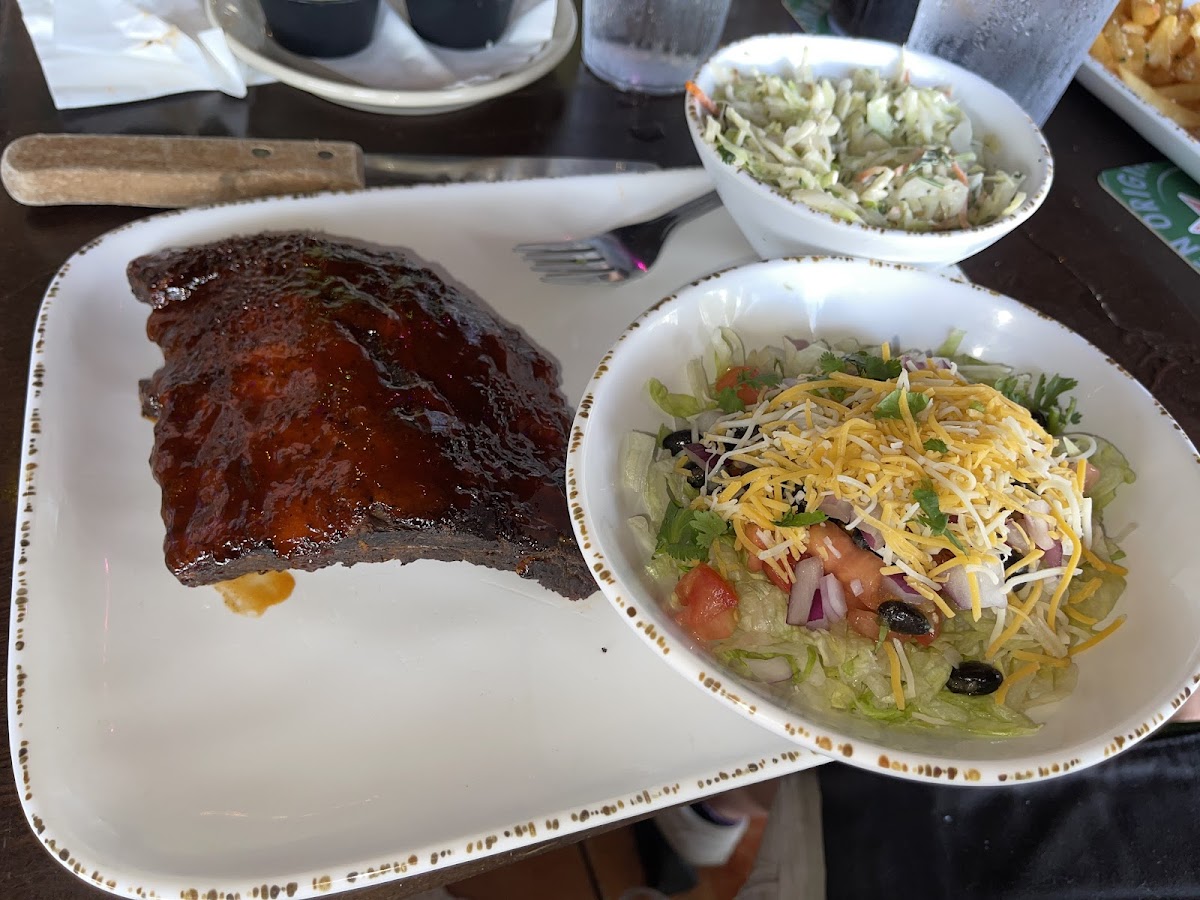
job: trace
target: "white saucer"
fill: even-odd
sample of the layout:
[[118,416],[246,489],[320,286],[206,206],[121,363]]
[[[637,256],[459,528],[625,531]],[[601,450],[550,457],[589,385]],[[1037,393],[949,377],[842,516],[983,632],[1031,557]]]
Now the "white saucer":
[[458,110],[518,89],[538,79],[556,66],[571,48],[577,32],[577,17],[572,0],[558,0],[553,33],[541,51],[523,67],[486,82],[437,89],[407,90],[385,89],[353,81],[309,58],[294,54],[278,45],[268,33],[258,0],[204,0],[207,16],[212,24],[223,31],[233,54],[245,63],[291,86],[344,106],[369,112],[396,115],[427,115]]

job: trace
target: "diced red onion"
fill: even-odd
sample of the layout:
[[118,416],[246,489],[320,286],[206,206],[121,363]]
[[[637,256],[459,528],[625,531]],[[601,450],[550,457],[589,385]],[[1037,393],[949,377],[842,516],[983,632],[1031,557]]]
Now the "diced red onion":
[[809,613],[808,626],[814,627],[813,623],[819,621],[823,623],[825,618],[823,595],[819,586],[814,593],[811,609]]
[[1064,553],[1061,541],[1055,541],[1052,547],[1046,550],[1041,560],[1041,567],[1048,568],[1052,568],[1062,565]]
[[[1025,515],[1024,520],[1026,532],[1037,547],[1045,551],[1050,549],[1054,542],[1049,533],[1049,527],[1046,521],[1042,518],[1029,515]],[[1035,513],[1050,514],[1050,505],[1045,500],[1037,500],[1027,504],[1030,511]]]
[[811,342],[805,339],[788,337],[787,339],[793,346],[797,350],[803,350],[810,346]]
[[860,597],[863,595],[864,591],[863,585],[861,579],[855,579],[851,580],[850,585],[851,591],[855,597]]
[[[1003,570],[997,566],[992,573],[998,575],[997,583],[993,582],[986,572],[976,572],[976,579],[982,609],[1007,606],[1007,597],[1003,584]],[[949,570],[945,584],[944,593],[961,609],[970,609],[973,605],[967,572],[962,566],[956,566]]]
[[882,586],[887,593],[896,599],[907,601],[920,599],[922,595],[911,587],[902,575],[894,574],[887,576],[883,579]]
[[832,573],[823,577],[821,581],[822,596],[826,620],[830,622],[838,621],[845,618],[847,613],[847,606],[844,591],[840,583]]
[[795,580],[790,591],[786,622],[790,625],[803,625],[808,622],[814,595],[823,573],[823,566],[821,560],[815,556],[803,559],[796,563],[794,570]]
[[780,655],[767,659],[758,659],[743,657],[744,662],[751,673],[757,680],[767,683],[777,683],[790,679],[792,675],[792,669],[788,659]]
[[830,518],[845,523],[851,521],[855,514],[852,505],[847,500],[839,500],[831,496],[826,496],[818,505],[818,509],[826,514]]
[[1022,533],[1015,525],[1011,525],[1007,529],[1006,543],[1018,554],[1022,556],[1029,552],[1030,546],[1026,538]]
[[719,457],[701,443],[692,443],[684,446],[683,451],[687,456],[707,471]]
[[829,622],[824,618],[819,618],[810,621],[807,626],[810,630],[824,630],[828,628]]
[[861,523],[857,530],[862,534],[865,541],[872,551],[878,551],[885,545],[881,534],[877,529],[870,525]]

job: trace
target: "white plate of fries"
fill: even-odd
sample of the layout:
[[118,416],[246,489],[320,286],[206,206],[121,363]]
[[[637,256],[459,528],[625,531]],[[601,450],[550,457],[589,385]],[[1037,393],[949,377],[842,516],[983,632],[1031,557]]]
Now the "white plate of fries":
[[1193,178],[1200,182],[1200,4],[1183,0],[1121,0],[1077,73],[1080,83],[1123,118],[1148,141]]

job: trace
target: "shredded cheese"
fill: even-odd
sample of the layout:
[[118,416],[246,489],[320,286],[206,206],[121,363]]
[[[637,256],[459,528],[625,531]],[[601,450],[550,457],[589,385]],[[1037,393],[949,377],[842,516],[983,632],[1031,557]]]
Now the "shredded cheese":
[[1116,631],[1124,622],[1126,617],[1122,614],[1105,628],[1098,632],[1090,638],[1071,648],[1068,652],[1070,656],[1075,656],[1096,645]]
[[1004,705],[1008,691],[1015,682],[1032,675],[1040,668],[1040,664],[1036,661],[1030,662],[1016,670],[1005,678],[999,689],[993,695],[997,705]]
[[902,674],[901,665],[896,651],[891,642],[886,642],[883,646],[889,658],[889,666],[892,690],[897,709],[903,711],[905,707],[905,697],[902,685]]

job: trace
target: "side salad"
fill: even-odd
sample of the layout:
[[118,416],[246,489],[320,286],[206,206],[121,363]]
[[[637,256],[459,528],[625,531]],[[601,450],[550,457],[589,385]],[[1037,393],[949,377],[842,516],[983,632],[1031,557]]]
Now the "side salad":
[[1111,615],[1126,583],[1121,551],[1102,526],[1101,511],[1134,475],[1122,453],[1101,437],[1078,432],[1072,378],[1024,375],[959,353],[960,331],[931,353],[841,342],[791,340],[747,352],[736,332],[720,329],[705,357],[688,363],[689,391],[674,393],[661,381],[651,380],[648,393],[669,418],[657,434],[629,433],[623,451],[624,480],[643,507],[628,523],[645,547],[649,572],[662,582],[671,614],[727,667],[786,701],[821,710],[840,710],[898,725],[1010,737],[1038,729],[1028,711],[1068,696],[1077,682],[1076,656],[1113,634],[1125,619]]
[[860,68],[840,79],[816,78],[803,66],[790,77],[728,71],[710,99],[693,83],[688,87],[708,116],[701,126],[704,139],[728,162],[784,196],[850,222],[915,231],[937,230],[985,225],[1014,211],[1024,202],[1021,173],[1009,173],[987,162],[995,148],[975,136],[971,120],[944,87],[921,87],[911,84],[905,72],[886,79],[876,70]]

